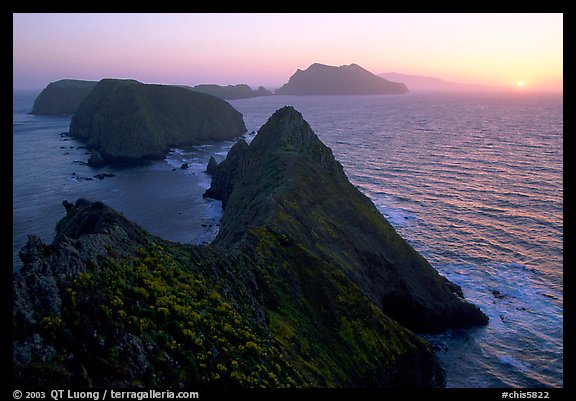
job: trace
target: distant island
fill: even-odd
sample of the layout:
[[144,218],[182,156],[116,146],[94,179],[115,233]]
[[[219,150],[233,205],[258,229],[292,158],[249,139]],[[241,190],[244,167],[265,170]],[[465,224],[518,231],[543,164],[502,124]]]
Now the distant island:
[[400,81],[405,83],[409,87],[412,92],[423,91],[446,92],[488,91],[502,90],[502,88],[481,85],[456,83],[437,78],[425,76],[412,75],[393,72],[377,74],[379,76],[389,80]]
[[185,89],[178,86],[145,84],[132,80],[105,79],[99,82],[79,106],[71,121],[69,134],[86,142],[92,153],[89,164],[96,166],[111,162],[122,163],[164,158],[171,146],[194,145],[212,141],[229,140],[239,136],[246,132],[242,114],[225,101],[214,96]]
[[201,85],[197,85],[193,87],[187,87],[194,91],[205,93],[227,100],[257,97],[260,96],[271,96],[273,93],[260,85],[256,91],[252,89],[246,84],[231,85],[223,86],[212,84],[203,84]]
[[373,74],[356,64],[345,65],[337,67],[314,63],[305,70],[298,69],[290,78],[288,82],[274,92],[278,95],[361,95],[384,94],[403,94],[408,93],[408,89],[404,83],[397,82],[393,82]]
[[74,114],[82,101],[92,90],[96,85],[97,81],[91,81],[67,79],[63,79],[49,84],[37,97],[34,102],[32,110],[30,114],[49,115]]
[[[104,204],[81,199],[73,203],[63,202],[67,215],[56,225],[57,234],[51,246],[32,235],[21,253],[23,268],[14,274],[13,335],[14,383],[20,387],[216,388],[261,387],[383,387],[424,388],[445,386],[445,376],[430,344],[413,332],[432,332],[486,325],[489,318],[463,298],[462,289],[442,276],[394,230],[370,200],[349,182],[341,165],[295,109],[285,106],[270,117],[250,144],[239,139],[221,164],[211,162],[212,184],[206,195],[221,200],[224,212],[218,237],[208,246],[179,244],[154,237]],[[150,90],[162,100],[176,93],[135,83],[104,82],[104,86],[125,85],[139,94],[139,102],[151,101],[140,92]],[[128,110],[133,101],[125,101]]]

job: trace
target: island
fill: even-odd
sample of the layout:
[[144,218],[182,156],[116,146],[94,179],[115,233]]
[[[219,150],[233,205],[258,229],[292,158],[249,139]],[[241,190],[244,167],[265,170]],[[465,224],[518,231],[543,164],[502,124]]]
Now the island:
[[34,102],[32,110],[29,114],[44,115],[74,114],[81,103],[97,84],[96,81],[77,80],[71,79],[63,79],[51,83],[38,95]]
[[402,83],[389,81],[374,74],[368,71],[356,64],[344,65],[337,67],[314,63],[305,70],[298,69],[290,78],[288,82],[274,92],[278,95],[364,95],[387,94],[403,94],[408,93],[408,88]]
[[225,101],[217,97],[176,86],[166,85],[144,84],[134,80],[103,79],[94,88],[81,104],[71,120],[69,135],[85,142],[92,153],[89,163],[94,166],[109,163],[131,163],[164,158],[172,146],[196,145],[213,141],[231,140],[246,132],[242,114]]
[[273,95],[273,93],[260,85],[256,91],[246,84],[231,85],[223,86],[212,84],[201,84],[190,88],[191,90],[208,94],[227,100],[239,99]]
[[444,387],[445,375],[430,344],[414,332],[434,332],[485,325],[489,320],[477,307],[465,301],[461,289],[436,272],[423,257],[399,236],[370,200],[349,182],[341,165],[295,109],[285,106],[270,117],[250,144],[240,139],[223,162],[211,165],[212,185],[205,195],[222,200],[223,214],[219,233],[211,245],[187,245],[166,241],[151,235],[104,204],[81,199],[73,203],[63,202],[67,215],[57,224],[55,240],[49,246],[32,234],[20,254],[24,266],[14,274],[13,338],[14,384],[19,388],[105,387],[138,388],[337,387],[392,387],[415,388]]

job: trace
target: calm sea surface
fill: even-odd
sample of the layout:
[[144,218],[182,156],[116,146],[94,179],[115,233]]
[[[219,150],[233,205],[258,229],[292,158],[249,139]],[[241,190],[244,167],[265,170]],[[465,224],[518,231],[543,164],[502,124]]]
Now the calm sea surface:
[[[480,307],[492,319],[487,327],[465,331],[452,331],[428,337],[447,372],[448,387],[563,387],[563,98],[552,95],[506,94],[413,94],[393,96],[275,96],[229,101],[242,113],[249,131],[257,131],[274,111],[287,104],[299,110],[320,138],[331,148],[352,182],[371,199],[394,226],[442,274],[463,287],[465,296]],[[220,203],[200,197],[211,181],[204,171],[210,155],[222,161],[233,142],[217,143],[186,149],[174,149],[165,160],[138,167],[92,169],[84,164],[88,158],[82,143],[60,134],[69,130],[70,117],[29,116],[36,93],[14,93],[13,124],[13,269],[21,267],[17,252],[25,244],[27,234],[36,234],[46,242],[53,240],[55,223],[66,214],[61,201],[82,198],[103,201],[154,234],[173,241],[199,243],[210,242],[217,232],[221,215]],[[181,163],[189,163],[190,169],[180,169]],[[97,175],[106,173],[115,175],[101,179]]]

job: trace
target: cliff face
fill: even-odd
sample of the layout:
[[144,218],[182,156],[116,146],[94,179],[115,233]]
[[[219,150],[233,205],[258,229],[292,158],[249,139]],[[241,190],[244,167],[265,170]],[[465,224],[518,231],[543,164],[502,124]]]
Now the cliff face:
[[192,145],[213,141],[233,139],[246,131],[241,114],[226,102],[216,97],[173,86],[143,84],[136,81],[106,79],[99,82],[92,92],[86,97],[71,120],[70,134],[86,141],[89,147],[98,152],[93,158],[107,162],[127,162],[145,159],[160,159],[164,157],[171,146]]
[[355,64],[345,65],[338,67],[330,66],[316,63],[304,70],[299,70],[291,76],[288,82],[280,88],[275,91],[275,94],[282,95],[351,95],[386,94],[404,94],[408,92],[408,88],[402,83],[392,82],[377,76]]
[[210,84],[205,84],[201,85],[197,85],[191,88],[191,90],[212,95],[224,99],[228,100],[272,95],[272,93],[261,86],[255,91],[251,89],[248,85],[244,84],[222,86]]
[[74,114],[82,101],[90,92],[96,86],[97,82],[80,80],[64,79],[49,84],[38,96],[35,100],[31,114],[46,115]]
[[391,228],[371,203],[348,182],[342,168],[294,108],[287,107],[275,112],[250,145],[240,140],[223,163],[212,167],[213,181],[209,195],[223,200],[224,212],[220,234],[208,247],[179,245],[155,238],[101,203],[79,200],[74,205],[64,202],[68,214],[58,223],[55,241],[49,246],[32,236],[21,254],[24,266],[14,277],[13,341],[15,380],[19,386],[148,386],[186,388],[202,386],[243,387],[443,387],[444,375],[429,344],[401,325],[432,330],[486,323],[484,314],[460,298],[456,287],[443,279]]

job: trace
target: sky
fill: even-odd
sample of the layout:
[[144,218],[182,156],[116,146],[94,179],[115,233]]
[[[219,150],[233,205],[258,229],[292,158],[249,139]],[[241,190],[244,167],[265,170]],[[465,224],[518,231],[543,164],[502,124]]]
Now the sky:
[[212,83],[222,85],[245,83],[255,88],[261,85],[271,90],[282,86],[297,69],[305,69],[314,63],[337,66],[355,63],[375,74],[391,72],[434,77],[454,82],[494,86],[527,91],[563,91],[563,14],[509,13],[485,14],[348,13],[250,14],[34,14],[13,14],[13,89],[43,89],[48,83],[64,78],[99,80],[103,78],[131,78],[147,83],[192,85]]

